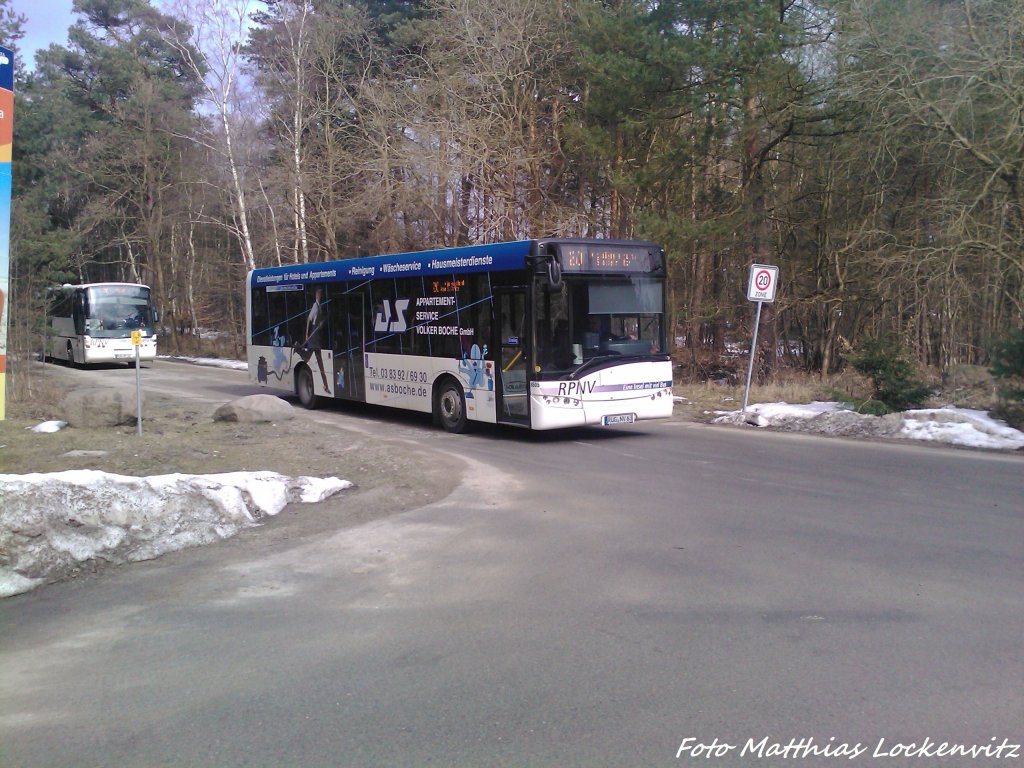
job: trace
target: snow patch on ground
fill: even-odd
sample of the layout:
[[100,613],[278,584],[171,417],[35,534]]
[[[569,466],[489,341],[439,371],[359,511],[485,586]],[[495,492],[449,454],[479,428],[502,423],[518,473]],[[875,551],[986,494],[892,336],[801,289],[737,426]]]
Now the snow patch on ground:
[[903,412],[903,423],[899,436],[911,439],[922,439],[980,448],[1009,449],[1024,449],[1024,433],[1007,425],[1003,421],[992,418],[985,411],[947,407],[942,409],[926,409]]
[[223,358],[205,358],[174,355],[158,355],[158,359],[169,360],[181,362],[187,362],[198,365],[225,368],[237,370],[248,370],[248,365],[246,361],[242,361]]
[[883,437],[935,442],[979,448],[1003,450],[1018,450],[1024,448],[1024,434],[981,411],[951,407],[913,410],[879,417],[856,413],[842,403],[817,401],[807,404],[761,403],[748,406],[746,411],[717,412],[713,423],[768,427],[789,431],[811,432],[852,437]]
[[140,478],[90,470],[73,470],[63,472],[0,476],[0,597],[16,594],[73,572],[88,560],[118,564],[155,558],[163,553],[205,544],[233,535],[281,511],[290,502],[317,503],[353,485],[339,478],[289,477],[272,472],[236,472],[205,475],[171,474]]
[[53,433],[58,431],[67,425],[67,422],[62,420],[51,420],[49,421],[45,421],[33,427],[29,428],[32,432],[39,433]]

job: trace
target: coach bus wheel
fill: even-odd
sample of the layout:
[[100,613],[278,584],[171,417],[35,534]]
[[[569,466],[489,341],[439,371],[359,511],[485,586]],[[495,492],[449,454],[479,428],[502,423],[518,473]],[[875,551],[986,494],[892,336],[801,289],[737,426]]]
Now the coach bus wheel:
[[307,409],[314,409],[317,404],[317,397],[315,393],[312,373],[309,367],[303,366],[296,373],[295,387],[297,395],[301,405]]
[[442,384],[438,393],[436,404],[436,414],[441,425],[444,430],[451,433],[461,433],[466,427],[466,411],[464,394],[460,385],[451,379]]

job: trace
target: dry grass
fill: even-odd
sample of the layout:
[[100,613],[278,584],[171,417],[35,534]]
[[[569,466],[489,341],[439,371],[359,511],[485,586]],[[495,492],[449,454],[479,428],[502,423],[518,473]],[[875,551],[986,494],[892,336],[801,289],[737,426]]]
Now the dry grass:
[[[749,404],[776,402],[807,403],[817,400],[832,401],[864,401],[872,396],[872,386],[870,380],[850,368],[824,379],[816,375],[789,369],[779,370],[772,381],[762,384],[752,383],[748,400]],[[991,378],[980,366],[965,366],[942,377],[932,370],[921,377],[936,393],[924,404],[928,407],[939,407],[952,404],[963,407],[990,410],[995,403],[994,388]],[[742,408],[745,372],[736,385],[708,381],[698,382],[677,382],[674,387],[675,394],[685,399],[676,406],[676,413],[685,413],[695,420],[708,421],[713,420],[715,411],[730,411]]]
[[[41,369],[33,365],[22,355],[9,355],[7,362],[6,381],[7,388],[5,405],[6,417],[14,419],[46,419],[53,418],[54,405],[62,400],[67,393],[49,377],[40,374]],[[245,347],[235,338],[225,335],[190,336],[182,334],[175,345],[169,337],[161,337],[159,351],[161,355],[175,354],[191,357],[204,357],[234,360],[245,360]]]
[[[763,384],[752,382],[748,400],[749,404],[776,402],[799,403],[808,403],[813,401],[864,398],[871,392],[870,384],[864,377],[852,372],[846,372],[822,380],[819,376],[793,370],[783,370],[778,372],[772,380]],[[713,419],[716,411],[733,411],[742,408],[745,384],[742,376],[740,382],[734,385],[706,381],[695,383],[680,382],[674,385],[674,394],[684,400],[676,406],[677,413],[685,413],[695,420],[708,421]]]
[[61,401],[66,393],[51,377],[39,375],[37,366],[9,358],[7,370],[6,416],[13,419],[34,419],[43,420],[53,418],[53,406]]

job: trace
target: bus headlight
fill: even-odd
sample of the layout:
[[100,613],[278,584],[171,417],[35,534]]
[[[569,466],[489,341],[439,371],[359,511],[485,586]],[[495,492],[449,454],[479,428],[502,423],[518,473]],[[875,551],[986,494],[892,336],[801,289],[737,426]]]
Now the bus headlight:
[[581,399],[566,397],[544,395],[542,399],[545,405],[552,405],[556,406],[560,405],[574,407],[580,407],[582,403]]

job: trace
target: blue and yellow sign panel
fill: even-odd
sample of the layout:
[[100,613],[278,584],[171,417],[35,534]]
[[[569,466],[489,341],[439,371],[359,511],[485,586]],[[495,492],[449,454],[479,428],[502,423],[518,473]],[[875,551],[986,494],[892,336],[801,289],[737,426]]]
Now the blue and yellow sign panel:
[[5,418],[8,321],[9,316],[10,232],[13,124],[13,104],[14,54],[10,49],[0,46],[0,420]]

